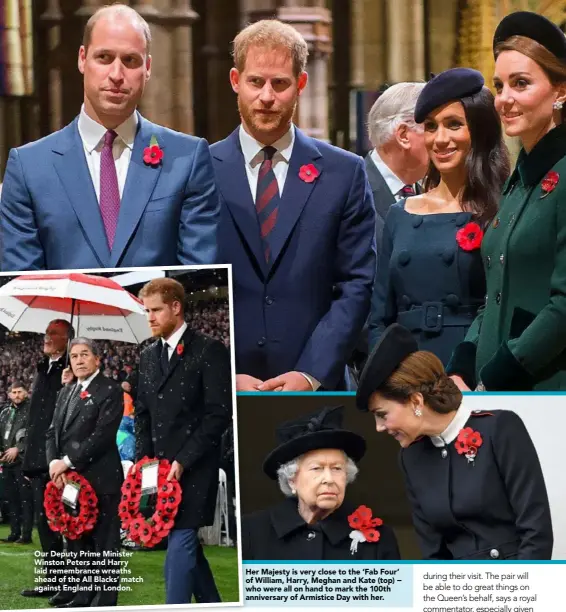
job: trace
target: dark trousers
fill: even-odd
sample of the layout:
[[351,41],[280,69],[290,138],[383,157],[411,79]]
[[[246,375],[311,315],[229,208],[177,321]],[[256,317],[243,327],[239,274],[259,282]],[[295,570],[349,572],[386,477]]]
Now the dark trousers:
[[[48,524],[43,504],[44,500],[44,492],[49,479],[47,475],[42,475],[31,478],[31,487],[33,499],[33,506],[36,525],[42,550],[44,553],[59,552],[63,551],[63,540],[59,533],[51,530]],[[60,581],[60,576],[51,572],[51,565],[48,564],[46,578],[58,578]],[[55,586],[54,582],[50,583]]]
[[[120,520],[118,516],[118,507],[121,494],[99,495],[98,500],[99,515],[93,531],[77,540],[68,540],[67,550],[77,552],[79,561],[92,561],[82,572],[72,574],[76,578],[80,578],[80,582],[67,583],[67,589],[63,591],[64,597],[78,606],[88,606],[92,607],[117,605],[118,593],[117,588],[120,582],[120,566],[111,562],[113,560],[120,561],[119,557],[103,557],[103,551],[120,552]],[[112,582],[95,582],[97,575],[105,579],[111,576]],[[96,552],[96,556],[80,555],[81,551]],[[73,585],[77,585],[81,588],[74,593],[68,588]],[[93,565],[92,560],[104,561]]]
[[15,537],[21,537],[25,539],[31,538],[33,526],[33,496],[30,482],[23,477],[21,469],[21,465],[4,465],[3,469],[5,493],[8,501],[10,520],[11,535]]
[[213,576],[198,537],[198,531],[194,529],[173,529],[169,534],[167,551],[164,568],[166,593],[166,604],[177,604],[190,603],[194,594],[197,603],[209,603],[221,601]]

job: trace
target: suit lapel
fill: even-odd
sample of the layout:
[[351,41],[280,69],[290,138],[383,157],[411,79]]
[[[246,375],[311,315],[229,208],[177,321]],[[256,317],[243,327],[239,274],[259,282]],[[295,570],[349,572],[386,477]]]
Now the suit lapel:
[[[168,372],[162,377],[159,386],[159,390],[163,387],[172,375],[175,370],[183,361],[186,357],[187,351],[189,350],[189,346],[193,338],[194,334],[188,326],[174,351],[170,359]],[[183,346],[183,350],[179,352],[178,348],[181,344]]]
[[149,200],[152,195],[161,172],[164,161],[156,166],[147,165],[143,161],[144,149],[149,146],[152,135],[156,136],[160,148],[165,150],[161,129],[157,126],[144,119],[138,113],[138,130],[135,139],[121,202],[118,222],[115,239],[110,259],[110,267],[118,266],[120,259],[134,234]]
[[55,169],[62,183],[68,198],[80,224],[86,241],[91,247],[101,267],[109,267],[110,254],[105,231],[96,194],[86,160],[83,146],[77,126],[78,119],[62,130],[53,148]]
[[[84,399],[79,398],[78,402],[75,407],[72,414],[70,416],[66,429],[67,433],[70,430],[74,422],[83,409],[85,402],[90,401],[88,400],[94,401],[93,397],[89,398],[88,397]],[[99,372],[98,374],[89,384],[86,392],[91,396],[95,395],[103,380],[103,375]],[[64,424],[64,417],[63,422]]]
[[387,214],[389,207],[396,202],[395,196],[391,192],[385,180],[371,158],[370,154],[368,154],[365,159],[367,176],[371,187],[376,211],[381,217],[384,220]]
[[261,242],[259,223],[247,176],[244,157],[241,148],[239,138],[239,127],[222,144],[215,147],[212,152],[213,156],[222,163],[214,165],[218,179],[218,185],[221,191],[222,197],[232,216],[236,225],[246,242],[258,265],[261,272],[265,274],[267,268]]
[[[295,140],[279,208],[278,217],[270,238],[270,242],[272,257],[272,269],[283,249],[285,244],[318,182],[323,171],[323,158],[314,141],[302,133],[299,129],[295,127]],[[310,163],[314,164],[320,175],[312,183],[304,182],[299,176],[301,167]]]

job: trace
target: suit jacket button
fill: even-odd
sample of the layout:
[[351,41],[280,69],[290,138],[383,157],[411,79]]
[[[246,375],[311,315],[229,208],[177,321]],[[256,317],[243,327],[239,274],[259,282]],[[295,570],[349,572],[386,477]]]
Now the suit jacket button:
[[160,400],[163,399],[164,395],[163,397],[163,394],[159,394],[158,396],[158,400],[159,398]]
[[448,453],[449,452],[445,449],[444,448],[441,452],[441,456],[444,460],[447,457]]
[[495,300],[497,305],[499,305],[501,302],[501,294],[499,291],[496,295]]
[[316,537],[316,533],[312,531],[310,531],[307,535],[307,540],[312,540]]
[[257,345],[261,347],[262,347],[266,344],[266,340],[264,336],[257,341]]
[[490,552],[490,557],[494,559],[498,559],[500,556],[500,554],[498,550],[496,549],[492,549]]
[[500,262],[503,266],[504,263],[505,257],[503,254],[500,254]]
[[268,306],[269,305],[273,304],[274,300],[272,297],[268,296],[265,297],[265,302]]
[[491,266],[491,257],[489,256],[486,257],[486,262],[487,268],[490,268]]

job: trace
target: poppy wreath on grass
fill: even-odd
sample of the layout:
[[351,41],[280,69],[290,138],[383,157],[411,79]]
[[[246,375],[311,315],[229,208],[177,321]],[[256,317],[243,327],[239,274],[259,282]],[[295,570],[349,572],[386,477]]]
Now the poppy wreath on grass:
[[130,471],[123,484],[121,491],[122,495],[118,511],[122,526],[127,533],[127,537],[134,542],[150,548],[158,544],[168,535],[174,524],[174,520],[181,500],[181,488],[177,480],[166,481],[172,465],[166,460],[160,460],[158,469],[157,500],[155,510],[150,518],[146,519],[140,511],[140,503],[142,495],[141,488],[142,477],[141,468],[146,464],[156,460],[145,457],[135,464],[135,472]]
[[62,499],[63,488],[58,489],[53,482],[49,482],[46,487],[44,497],[44,506],[49,527],[54,531],[60,533],[69,540],[76,540],[93,530],[99,514],[98,505],[98,499],[94,490],[86,478],[74,471],[69,471],[65,474],[68,482],[73,482],[79,484],[80,488],[77,500],[79,511],[78,515],[74,516],[68,512],[67,508]]

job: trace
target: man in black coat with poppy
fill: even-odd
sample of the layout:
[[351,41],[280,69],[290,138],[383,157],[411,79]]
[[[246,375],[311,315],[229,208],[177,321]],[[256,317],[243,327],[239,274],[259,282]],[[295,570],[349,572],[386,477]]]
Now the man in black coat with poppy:
[[[98,570],[103,578],[113,578],[111,582],[96,583],[84,581],[80,583],[70,583],[81,588],[76,593],[67,589],[51,598],[50,603],[62,608],[96,606],[117,606],[119,573],[105,574],[104,570],[117,568],[103,563],[108,552],[120,553],[120,523],[118,512],[123,474],[116,438],[123,413],[123,393],[119,383],[103,376],[99,369],[100,359],[96,345],[88,338],[75,338],[71,343],[69,352],[72,371],[77,380],[68,383],[59,393],[53,419],[46,435],[46,453],[51,479],[59,489],[65,487],[67,470],[74,470],[83,476],[93,488],[98,500],[99,513],[93,531],[75,540],[68,539],[68,552],[88,551],[95,554],[80,559],[100,562],[90,566],[88,572],[91,576],[94,569]],[[72,378],[66,370],[65,377]]]
[[198,528],[213,524],[218,486],[221,437],[232,419],[232,391],[229,352],[223,344],[192,331],[184,321],[185,290],[180,283],[169,277],[151,280],[140,292],[147,314],[152,335],[158,340],[141,353],[135,415],[136,433],[136,461],[145,456],[169,460],[172,466],[167,480],[174,478],[181,484],[182,495],[174,526],[169,535],[165,566],[166,604],[190,603],[193,593],[199,603],[220,601],[220,597],[198,538]]

